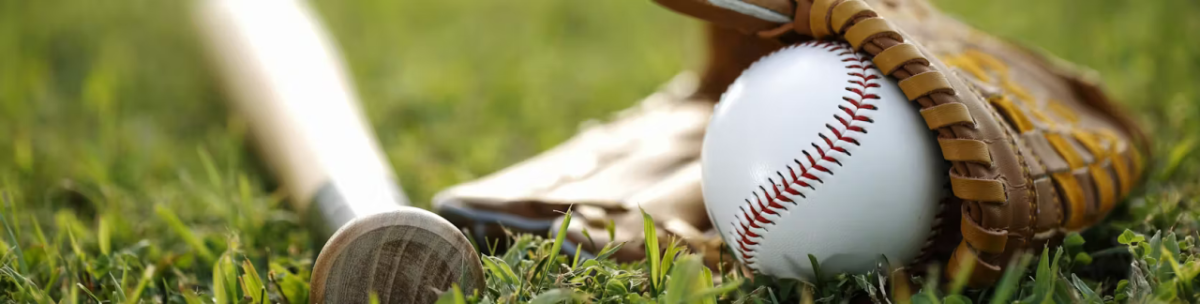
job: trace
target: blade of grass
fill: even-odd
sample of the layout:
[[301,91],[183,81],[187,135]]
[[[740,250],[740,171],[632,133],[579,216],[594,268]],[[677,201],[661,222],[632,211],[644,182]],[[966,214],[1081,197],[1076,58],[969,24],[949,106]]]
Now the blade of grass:
[[452,291],[454,295],[454,298],[455,304],[467,304],[464,293],[458,284],[453,284],[452,287]]
[[923,279],[923,283],[920,290],[910,300],[914,303],[939,303],[938,292],[941,290],[939,286],[941,280],[940,276],[942,273],[938,264],[929,265],[926,275]]
[[575,254],[572,260],[571,267],[573,271],[577,266],[579,262],[582,251],[582,243],[580,243],[576,245]]
[[803,304],[813,304],[814,302],[813,286],[811,285],[805,284],[802,289],[800,303]]
[[815,280],[814,284],[819,293],[824,286],[824,276],[822,272],[818,261],[814,254],[808,254],[807,256],[813,269]]
[[[73,230],[69,229],[65,229],[71,247],[75,255],[75,258],[81,261],[89,261],[88,260],[87,256],[81,248],[74,234]],[[85,269],[90,273],[92,273],[92,263],[85,263],[84,264]]]
[[254,303],[263,303],[266,299],[262,299],[262,291],[266,289],[261,278],[252,264],[247,260],[243,260],[242,266],[243,274],[241,278],[242,287],[244,294],[251,296]]
[[79,303],[78,294],[78,292],[79,288],[75,285],[68,285],[68,289],[67,296],[63,298],[65,299],[67,303]]
[[[553,275],[553,274],[543,271],[549,267],[544,264],[554,263],[557,258],[557,255],[545,255],[537,257],[537,262],[535,267],[531,267],[526,277],[529,278],[525,281],[533,284],[530,285],[531,289],[529,292],[531,296],[544,288],[543,281],[548,277]],[[532,280],[536,277],[536,281]]]
[[211,155],[207,150],[201,147],[197,148],[197,152],[203,165],[205,171],[211,185],[215,188],[217,193],[225,193],[223,180]]
[[1075,274],[1071,274],[1071,282],[1076,290],[1083,296],[1083,300],[1087,301],[1087,303],[1103,303],[1102,298],[1091,288],[1077,276]]
[[484,256],[481,260],[487,270],[493,273],[493,276],[500,278],[501,281],[511,286],[517,285],[520,281],[519,277],[515,273],[504,261],[493,256]]
[[[60,254],[59,247],[49,242],[43,231],[37,218],[38,217],[30,217],[37,240],[44,248],[48,255],[46,259],[49,268],[54,269],[58,269],[57,264]],[[50,284],[46,287],[49,288]]]
[[84,293],[91,297],[96,303],[103,303],[105,302],[101,300],[86,287],[80,283],[76,283],[76,284],[79,288],[80,289],[84,291]]
[[[6,215],[0,215],[0,223],[8,234],[12,246],[17,258],[19,269],[21,273],[26,273],[28,270],[20,244],[17,239],[15,227],[16,223],[10,224]],[[15,207],[11,203],[7,192],[0,193],[0,195],[3,199],[4,204],[4,208],[8,210],[15,220],[16,215]]]
[[561,252],[562,245],[565,240],[566,233],[572,218],[572,213],[570,209],[568,209],[563,219],[553,243],[551,250],[549,253],[551,255],[550,262],[546,263],[545,274],[548,275],[552,274],[558,264],[556,258]]
[[701,291],[688,297],[689,302],[697,302],[703,304],[717,304],[717,295],[706,296],[705,292],[712,288],[713,278],[711,270],[707,267],[702,267],[701,270],[700,279],[695,282],[696,286],[695,289]]
[[213,278],[213,295],[218,304],[233,303],[238,303],[240,299],[237,294],[238,283],[237,273],[232,260],[231,254],[227,252],[220,257],[214,265]]
[[595,248],[596,246],[594,241],[591,235],[590,236],[590,232],[585,226],[581,231],[583,235],[587,240],[590,247],[591,248]]
[[447,292],[440,296],[436,303],[439,304],[467,304],[464,294],[458,284],[453,284],[451,289]]
[[[242,300],[238,293],[238,272],[235,265],[232,252],[226,252],[219,262],[223,270],[224,283],[226,287],[227,298],[233,303],[238,303]],[[236,244],[231,244],[230,247],[236,247]]]
[[109,255],[111,252],[111,224],[109,221],[107,216],[102,214],[99,217],[97,221],[97,234],[99,246],[102,255]]
[[1174,146],[1169,154],[1165,165],[1160,173],[1156,178],[1160,181],[1166,181],[1170,179],[1178,168],[1188,156],[1190,156],[1195,149],[1196,141],[1196,137],[1188,137]]
[[586,299],[583,295],[575,293],[573,290],[566,288],[561,288],[557,289],[553,289],[542,293],[532,298],[529,302],[531,304],[549,304],[575,301],[579,301]]
[[969,277],[973,270],[975,263],[973,259],[962,259],[959,263],[959,267],[952,282],[951,282],[949,295],[959,295],[966,284]]
[[697,257],[692,256],[688,256],[681,259],[671,274],[671,280],[665,283],[665,296],[661,299],[662,303],[685,303],[685,300],[695,292],[696,282],[700,276],[702,264]]
[[644,238],[647,261],[647,272],[650,278],[652,294],[657,294],[660,288],[660,279],[659,275],[660,269],[660,250],[657,237],[656,227],[651,216],[639,207],[639,211],[643,214],[643,218]]
[[189,289],[184,289],[181,293],[184,299],[186,304],[202,304],[206,302],[198,295],[193,291]]
[[675,259],[678,254],[683,248],[679,246],[676,240],[672,239],[667,248],[666,253],[662,258],[662,262],[660,268],[660,281],[665,282],[667,274],[671,271],[671,267],[674,265]]
[[904,269],[898,269],[890,273],[890,278],[892,285],[892,292],[891,296],[894,303],[901,304],[907,304],[911,303],[912,293],[910,285],[910,278]]
[[[52,268],[50,278],[46,281],[46,285],[42,289],[43,293],[49,293],[56,285],[60,281],[58,281],[62,273],[63,272],[61,268]],[[52,258],[47,258],[47,262],[55,260]]]
[[1043,251],[1035,276],[1033,293],[1034,293],[1033,303],[1043,303],[1052,302],[1055,290],[1055,285],[1057,282],[1057,272],[1058,258],[1062,252],[1061,246],[1057,250],[1053,260],[1049,255],[1049,249],[1047,246]]
[[605,228],[610,241],[612,241],[616,240],[615,235],[615,221],[610,219],[607,224]]
[[17,272],[7,265],[2,265],[0,268],[0,278],[8,277],[15,285],[18,290],[17,293],[22,294],[29,292],[27,290],[31,288],[35,288],[32,284],[29,279],[23,276]]
[[297,275],[293,273],[286,267],[276,262],[270,262],[270,269],[275,275],[270,277],[274,282],[274,284],[287,301],[287,303],[308,303],[309,285],[307,281],[302,279]]
[[228,296],[227,289],[234,287],[228,286],[225,282],[225,270],[220,261],[214,263],[212,283],[213,300],[218,304],[225,304],[230,303],[231,300]]
[[[492,255],[492,256],[496,255],[496,250],[501,240],[502,239],[497,238],[496,240],[495,238],[495,242],[488,242],[489,248],[488,246],[489,251],[488,255]],[[487,240],[485,237],[485,241]]]
[[129,271],[122,271],[122,277],[118,280],[113,274],[113,272],[109,272],[108,276],[113,283],[116,288],[112,292],[113,296],[116,298],[117,302],[124,302],[127,298],[125,293],[121,292],[125,290],[126,275]]
[[160,204],[156,204],[154,208],[159,217],[167,223],[169,227],[196,251],[199,256],[203,259],[205,263],[212,263],[215,259],[213,254],[195,234],[176,216],[174,212]]
[[609,257],[618,252],[621,247],[626,243],[623,242],[619,243],[609,243],[604,246],[594,259],[596,260],[605,260]]
[[137,283],[136,287],[130,294],[126,295],[126,304],[134,304],[140,302],[141,295],[152,278],[155,271],[155,265],[149,265],[144,271],[142,276]]

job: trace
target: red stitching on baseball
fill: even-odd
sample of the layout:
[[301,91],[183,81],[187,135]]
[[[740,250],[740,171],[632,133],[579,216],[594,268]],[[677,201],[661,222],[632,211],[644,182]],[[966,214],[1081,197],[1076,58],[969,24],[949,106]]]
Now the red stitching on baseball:
[[[882,78],[877,74],[866,75],[873,64],[869,59],[859,55],[844,44],[827,41],[810,41],[797,45],[822,49],[843,57],[840,62],[852,63],[844,67],[851,70],[847,75],[857,78],[847,82],[851,85],[844,89],[859,98],[846,97],[837,105],[840,110],[833,115],[838,124],[829,123],[825,125],[831,134],[817,133],[824,144],[811,143],[816,157],[806,149],[801,151],[808,163],[807,165],[798,158],[793,160],[795,166],[787,165],[787,175],[780,171],[775,171],[782,183],[778,183],[772,178],[768,178],[770,192],[766,186],[761,185],[753,192],[754,202],[747,198],[735,217],[736,247],[746,266],[758,270],[752,259],[756,256],[756,247],[764,236],[751,230],[753,228],[766,230],[775,222],[762,216],[765,214],[780,215],[780,211],[788,211],[788,206],[781,203],[798,204],[784,193],[803,197],[807,197],[794,187],[800,187],[816,190],[812,182],[823,183],[810,169],[830,175],[834,174],[827,164],[823,165],[817,162],[832,163],[842,167],[842,163],[831,155],[832,151],[850,155],[848,151],[840,145],[844,143],[859,145],[858,140],[850,136],[854,133],[866,134],[868,130],[858,125],[851,125],[855,121],[874,123],[868,116],[859,115],[861,110],[878,110],[877,106],[866,102],[881,99],[879,95],[866,92],[871,88],[880,88],[882,84],[871,82]],[[843,111],[846,117],[840,115]]]

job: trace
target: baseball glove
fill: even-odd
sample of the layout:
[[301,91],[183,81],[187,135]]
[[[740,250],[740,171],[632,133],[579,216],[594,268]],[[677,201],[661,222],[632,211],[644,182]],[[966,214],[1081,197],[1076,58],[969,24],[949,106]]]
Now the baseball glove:
[[[717,99],[741,72],[760,57],[788,45],[814,39],[841,40],[873,56],[874,65],[897,81],[908,98],[919,104],[926,123],[936,132],[943,156],[952,166],[948,173],[953,196],[943,200],[941,220],[921,260],[946,263],[948,276],[954,276],[963,263],[975,263],[968,283],[979,288],[995,283],[1010,259],[1019,253],[1057,242],[1067,233],[1085,229],[1101,219],[1139,182],[1146,138],[1106,97],[1091,75],[1052,57],[991,37],[943,15],[921,0],[655,0],[668,8],[709,21],[709,63],[698,79],[683,74],[654,95],[605,124],[592,124],[566,143],[498,173],[445,190],[433,199],[437,211],[455,224],[468,228],[480,243],[504,238],[504,230],[545,234],[557,226],[568,206],[576,211],[564,250],[574,251],[578,243],[586,252],[594,252],[610,241],[629,242],[614,258],[627,262],[643,258],[641,208],[654,217],[664,245],[668,236],[678,237],[715,264],[723,247],[708,220],[700,193],[699,154],[704,128]],[[616,233],[604,233],[610,222]]]
[[[878,69],[894,78],[908,99],[918,104],[928,127],[935,131],[944,159],[950,163],[949,178],[953,197],[943,205],[948,207],[927,251],[927,257],[947,262],[946,274],[953,277],[964,264],[975,263],[969,282],[973,287],[994,284],[1011,258],[1022,252],[1058,242],[1066,233],[1083,230],[1099,221],[1138,183],[1143,165],[1141,147],[1148,147],[1145,136],[1107,98],[1092,77],[1049,56],[994,38],[946,16],[920,0],[656,0],[662,5],[779,46],[815,39],[846,41],[856,50],[867,52]],[[939,240],[958,244],[951,250],[939,250]],[[709,75],[708,79],[732,79],[730,75]]]
[[[644,231],[639,207],[652,215],[662,229],[663,245],[669,241],[668,235],[683,236],[697,247],[720,238],[713,234],[705,236],[710,227],[701,196],[699,166],[700,146],[715,100],[691,97],[697,88],[697,79],[692,73],[683,73],[637,105],[616,114],[611,121],[604,123],[587,122],[579,133],[564,143],[537,156],[483,178],[446,189],[433,197],[436,211],[451,222],[467,228],[479,244],[491,244],[504,239],[507,232],[545,234],[560,226],[563,213],[570,208],[574,214],[564,249],[573,255],[578,243],[585,252],[594,253],[611,241],[629,242],[613,257],[621,261],[641,260],[645,251],[639,245]],[[606,231],[611,220],[614,230],[611,234]],[[719,241],[707,247],[720,248]]]

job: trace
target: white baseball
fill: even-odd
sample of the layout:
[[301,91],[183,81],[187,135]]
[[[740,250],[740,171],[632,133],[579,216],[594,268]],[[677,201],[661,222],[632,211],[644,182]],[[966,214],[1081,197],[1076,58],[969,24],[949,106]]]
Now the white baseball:
[[862,273],[875,268],[885,257],[892,265],[904,265],[918,258],[936,225],[938,205],[946,192],[947,168],[935,139],[919,114],[917,104],[908,101],[893,80],[879,73],[865,54],[853,52],[847,44],[829,42],[807,42],[767,55],[742,73],[721,98],[705,135],[702,156],[703,194],[711,220],[740,261],[758,273],[786,278],[811,279],[815,276],[808,255],[815,256],[823,274]]

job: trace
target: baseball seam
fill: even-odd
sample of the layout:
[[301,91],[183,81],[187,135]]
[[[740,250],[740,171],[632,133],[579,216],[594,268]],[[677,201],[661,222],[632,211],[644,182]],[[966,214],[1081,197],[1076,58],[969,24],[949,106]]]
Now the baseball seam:
[[[816,186],[823,183],[822,176],[828,177],[834,175],[832,168],[843,166],[837,155],[851,156],[851,150],[860,145],[858,140],[851,137],[851,133],[867,134],[865,124],[874,123],[869,114],[859,112],[878,110],[877,106],[868,101],[881,99],[879,95],[871,93],[872,89],[880,88],[880,84],[872,81],[883,79],[879,73],[870,73],[873,63],[842,43],[826,41],[809,41],[797,45],[797,47],[813,47],[837,54],[846,65],[847,75],[851,77],[845,90],[850,93],[838,102],[838,110],[833,115],[836,121],[825,124],[827,132],[817,132],[822,141],[811,143],[813,154],[807,148],[801,151],[807,164],[800,158],[793,159],[793,164],[786,165],[787,171],[776,171],[780,184],[773,178],[768,178],[770,189],[760,184],[757,190],[752,191],[753,201],[749,198],[741,205],[733,223],[737,244],[736,249],[747,267],[757,270],[756,249],[775,220],[769,219],[763,215],[780,216],[780,211],[788,211],[788,206],[784,202],[797,205],[796,201],[788,195],[806,198],[806,193],[815,190]],[[750,229],[762,229],[757,233]]]

